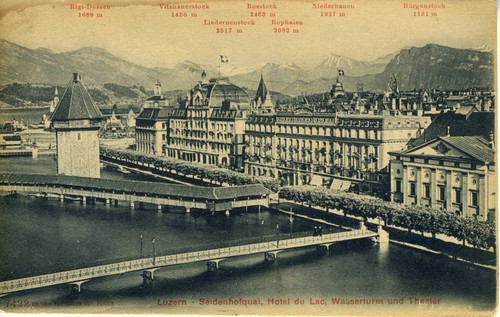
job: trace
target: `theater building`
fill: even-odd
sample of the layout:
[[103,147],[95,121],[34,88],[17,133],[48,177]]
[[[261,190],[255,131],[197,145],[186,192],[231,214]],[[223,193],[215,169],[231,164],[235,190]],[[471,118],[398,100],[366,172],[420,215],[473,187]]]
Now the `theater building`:
[[426,206],[438,209],[452,211],[461,216],[472,216],[482,220],[493,220],[495,215],[496,198],[495,153],[492,144],[482,136],[451,136],[447,135],[432,140],[408,150],[390,153],[391,159],[391,200],[406,205]]

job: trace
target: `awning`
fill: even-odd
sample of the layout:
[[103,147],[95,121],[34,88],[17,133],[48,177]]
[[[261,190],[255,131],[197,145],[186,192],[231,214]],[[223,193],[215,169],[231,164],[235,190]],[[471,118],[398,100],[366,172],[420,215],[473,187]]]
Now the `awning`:
[[340,190],[345,191],[349,190],[349,189],[351,185],[351,181],[342,181],[342,184]]
[[336,190],[340,190],[340,188],[342,184],[342,180],[334,178],[330,186],[330,189]]
[[351,181],[348,181],[334,178],[330,186],[330,189],[336,190],[345,191],[349,190],[351,185]]
[[321,186],[323,185],[323,180],[321,176],[317,175],[313,175],[310,182],[310,185]]

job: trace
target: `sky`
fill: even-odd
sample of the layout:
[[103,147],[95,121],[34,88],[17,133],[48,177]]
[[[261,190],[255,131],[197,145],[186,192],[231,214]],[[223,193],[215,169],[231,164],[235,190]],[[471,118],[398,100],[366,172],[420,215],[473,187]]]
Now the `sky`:
[[[240,67],[258,65],[268,62],[291,63],[306,67],[315,66],[329,54],[343,55],[359,60],[369,61],[384,55],[398,52],[401,48],[434,43],[459,48],[477,48],[486,45],[496,49],[496,15],[495,0],[456,0],[436,3],[445,3],[445,8],[415,10],[404,8],[405,1],[369,1],[361,0],[339,1],[223,1],[215,2],[202,0],[190,3],[209,4],[210,10],[186,10],[189,17],[171,17],[173,10],[160,9],[160,2],[103,0],[80,3],[76,2],[41,0],[17,1],[5,0],[0,3],[0,37],[7,40],[32,49],[44,47],[57,52],[71,51],[86,46],[100,47],[121,58],[148,67],[170,67],[185,60],[217,66],[220,55],[230,56],[230,62]],[[216,33],[217,26],[204,24],[204,20],[255,20],[255,26],[232,26],[232,33]],[[289,27],[290,33],[274,33],[273,20],[301,20],[303,25]],[[111,4],[111,10],[71,10],[70,4]],[[354,4],[354,9],[313,9],[313,4]],[[278,9],[248,9],[247,4],[276,4]],[[88,12],[102,13],[102,17],[82,18],[77,15]],[[423,11],[435,16],[414,17],[414,11]],[[266,12],[266,17],[250,17],[251,12]],[[321,12],[336,12],[336,17],[321,17]],[[165,4],[187,4],[181,0],[169,0]],[[410,4],[433,3],[430,1],[411,1]],[[338,12],[344,12],[347,16],[339,17]],[[298,29],[299,33],[292,33],[291,29]],[[190,13],[196,13],[198,17],[191,17]],[[273,11],[277,17],[268,16]],[[239,27],[243,33],[235,33]]]

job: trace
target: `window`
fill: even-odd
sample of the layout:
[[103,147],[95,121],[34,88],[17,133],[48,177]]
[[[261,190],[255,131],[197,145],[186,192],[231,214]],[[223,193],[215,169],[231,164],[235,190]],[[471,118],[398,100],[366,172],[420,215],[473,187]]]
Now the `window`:
[[439,186],[439,193],[438,200],[444,201],[446,200],[445,191],[445,187],[443,186]]
[[162,140],[165,141],[166,139],[166,135],[164,134],[162,134]]
[[416,196],[416,184],[415,182],[411,182],[410,185],[410,196]]
[[471,201],[470,205],[473,206],[477,207],[478,205],[478,192],[476,191],[471,191],[471,198],[470,202]]
[[454,189],[455,197],[454,196],[455,200],[455,203],[459,204],[460,202],[461,204],[461,189],[457,188]]
[[395,187],[396,187],[395,192],[397,193],[401,193],[401,180],[396,180]]
[[79,132],[77,135],[77,140],[81,140],[81,135]]
[[423,195],[424,193],[423,197],[426,198],[430,198],[430,185],[428,184],[424,184],[423,187],[424,191]]

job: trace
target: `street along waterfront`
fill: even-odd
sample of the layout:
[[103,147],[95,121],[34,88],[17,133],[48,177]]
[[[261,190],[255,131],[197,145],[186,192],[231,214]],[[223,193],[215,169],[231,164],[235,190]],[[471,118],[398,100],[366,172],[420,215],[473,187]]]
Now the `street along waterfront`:
[[[85,303],[90,303],[94,312],[128,310],[140,312],[139,307],[156,313],[192,311],[212,313],[231,306],[201,305],[199,300],[260,299],[262,306],[241,306],[242,311],[264,313],[270,308],[287,308],[267,299],[283,300],[293,306],[296,299],[304,300],[304,305],[296,306],[298,312],[306,312],[314,308],[324,312],[348,313],[350,309],[359,310],[361,304],[341,304],[342,300],[383,299],[384,306],[404,300],[393,309],[414,310],[430,306],[437,311],[464,310],[489,310],[495,307],[495,272],[488,270],[465,266],[447,259],[387,244],[375,245],[368,243],[348,243],[334,246],[328,256],[311,248],[282,252],[275,264],[265,263],[263,254],[223,260],[215,274],[207,273],[203,262],[164,268],[155,272],[155,280],[149,288],[144,287],[139,272],[96,279],[83,284],[81,293],[75,297],[68,284],[12,294],[2,298],[1,308],[11,312],[26,311],[27,307],[12,307],[12,301],[26,301],[38,311],[64,311],[85,308]],[[164,249],[276,234],[276,223],[281,233],[311,230],[315,224],[295,218],[292,223],[286,215],[253,211],[212,217],[193,212],[189,214],[173,209],[159,213],[154,209],[133,210],[127,205],[107,206],[101,203],[82,205],[78,202],[65,202],[23,196],[13,197],[0,197],[1,223],[1,279],[6,280],[30,274],[48,273],[55,267],[104,261],[126,256],[140,256],[141,232],[144,256],[152,256],[152,238],[156,243],[156,253]],[[48,156],[39,159],[25,158],[2,159],[3,166],[28,166],[18,171],[31,170],[52,173],[56,162]],[[102,177],[124,178],[123,174],[103,171]],[[157,305],[162,302],[185,301],[187,305]],[[425,303],[428,298],[440,299],[439,304]],[[423,304],[415,304],[415,298],[424,300]]]

